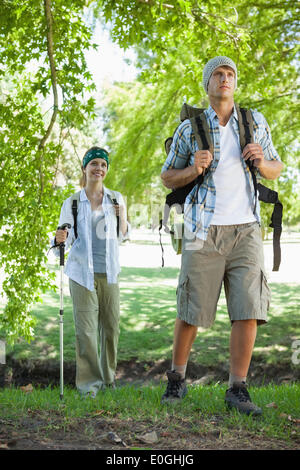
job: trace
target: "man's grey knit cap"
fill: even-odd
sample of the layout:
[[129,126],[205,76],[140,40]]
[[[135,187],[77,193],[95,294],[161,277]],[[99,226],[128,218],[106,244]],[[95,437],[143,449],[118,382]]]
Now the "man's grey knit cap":
[[203,86],[207,94],[208,91],[207,86],[208,88],[208,83],[211,76],[215,69],[221,66],[228,66],[232,68],[234,70],[235,74],[235,88],[237,85],[237,69],[235,63],[229,58],[225,56],[218,56],[208,61],[203,70]]

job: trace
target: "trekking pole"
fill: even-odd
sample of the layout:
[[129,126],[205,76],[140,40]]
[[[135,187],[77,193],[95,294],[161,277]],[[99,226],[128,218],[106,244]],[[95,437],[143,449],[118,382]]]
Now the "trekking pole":
[[[64,384],[63,363],[63,316],[64,312],[63,297],[63,286],[64,264],[64,257],[65,245],[63,242],[59,244],[60,254],[60,399],[63,399]],[[63,230],[66,228],[71,228],[71,224],[66,223],[59,227],[58,226],[58,230]]]

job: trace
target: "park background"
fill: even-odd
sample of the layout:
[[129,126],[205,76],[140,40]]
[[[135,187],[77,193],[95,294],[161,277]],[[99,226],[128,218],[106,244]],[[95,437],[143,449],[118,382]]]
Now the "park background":
[[[138,401],[128,405],[128,393],[135,399],[139,385],[149,391],[154,408],[150,411],[144,402],[144,419],[168,420],[162,410],[154,412],[171,358],[173,327],[176,310],[176,289],[180,258],[172,249],[168,235],[162,235],[166,265],[162,268],[157,222],[167,190],[161,184],[160,173],[165,157],[164,142],[178,124],[181,104],[207,106],[207,98],[201,85],[203,65],[214,55],[229,55],[237,64],[239,76],[236,102],[263,112],[270,126],[273,142],[285,165],[280,179],[265,183],[278,192],[283,205],[282,263],[278,273],[272,272],[272,230],[268,228],[272,207],[261,206],[267,272],[272,291],[272,302],[269,325],[259,330],[249,378],[267,409],[267,416],[258,432],[257,424],[236,417],[235,432],[244,424],[255,446],[260,445],[257,435],[278,437],[268,445],[298,446],[299,440],[299,293],[300,225],[298,119],[299,106],[297,85],[299,48],[297,40],[298,6],[294,1],[192,1],[174,0],[166,2],[152,0],[122,1],[24,1],[5,0],[1,3],[0,46],[0,124],[1,128],[0,243],[2,299],[0,309],[0,339],[5,346],[6,362],[1,368],[2,410],[5,419],[15,419],[18,410],[27,417],[58,405],[52,393],[59,380],[59,329],[58,262],[47,249],[56,227],[62,201],[78,189],[81,159],[86,149],[93,145],[105,146],[110,150],[111,166],[105,185],[124,194],[133,230],[131,240],[121,246],[121,327],[118,374],[123,394],[112,397],[105,393],[106,402],[86,405],[78,412],[81,418],[93,409],[105,417],[106,423],[126,410],[137,423],[136,409]],[[188,380],[203,397],[203,406],[193,399],[192,420],[200,413],[210,412],[209,427],[207,442],[214,447],[232,421],[220,424],[221,405],[212,411],[204,395],[217,385],[223,390],[228,376],[228,345],[230,330],[223,291],[215,325],[211,330],[201,330],[193,348],[187,373]],[[65,278],[65,376],[70,395],[74,392],[74,331],[68,286]],[[60,408],[62,420],[78,407],[74,396],[67,411]],[[175,448],[166,435],[166,448]],[[224,439],[224,445],[239,445],[235,442]],[[270,396],[275,387],[278,399]],[[242,445],[250,445],[243,435]],[[184,426],[182,421],[171,426]],[[125,392],[132,385],[134,391]]]

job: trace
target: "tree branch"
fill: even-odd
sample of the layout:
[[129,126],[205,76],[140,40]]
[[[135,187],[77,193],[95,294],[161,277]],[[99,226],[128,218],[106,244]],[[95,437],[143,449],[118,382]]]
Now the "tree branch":
[[289,10],[294,7],[297,11],[297,3],[293,0],[292,1],[288,1],[276,3],[270,2],[272,3],[267,4],[264,2],[251,1],[246,3],[245,7],[255,7],[265,9],[282,9]]
[[251,102],[247,102],[247,106],[248,108],[265,103],[272,102],[279,99],[291,96],[295,95],[294,94],[293,92],[288,92],[290,93],[286,93],[279,95],[272,96],[258,100],[253,101]]
[[[238,47],[238,38],[237,38],[232,34],[219,28],[208,21],[204,16],[207,16],[208,14],[203,12],[199,9],[193,9],[192,13],[196,21],[202,22],[208,26],[213,30],[226,36],[232,41],[233,41],[236,47]],[[237,25],[236,28],[238,28]]]
[[71,135],[70,128],[67,128],[67,132],[70,138],[71,142],[72,145],[77,158],[81,168],[82,164],[82,161],[79,156],[77,150],[77,148],[73,140],[72,133]]
[[[139,3],[141,3],[151,6],[152,6],[156,3],[152,0],[138,0]],[[172,9],[175,7],[172,5],[163,3],[162,6],[167,9]],[[156,4],[158,7],[158,2]]]
[[51,119],[48,127],[45,134],[42,138],[39,144],[39,150],[43,150],[46,142],[50,135],[56,119],[58,111],[58,102],[57,81],[55,63],[54,58],[53,35],[53,22],[51,8],[51,0],[44,0],[45,15],[46,19],[47,27],[47,48],[50,65],[51,76],[51,80],[54,102],[53,107],[53,111]]
[[297,21],[295,17],[295,25],[293,25],[293,22],[291,18],[287,18],[286,20],[278,21],[277,23],[273,23],[269,25],[263,27],[259,29],[260,31],[273,30],[286,25],[290,28],[291,30],[292,26],[297,26]]
[[[249,29],[248,27],[243,25],[239,25],[229,20],[224,16],[220,16],[212,13],[206,12],[201,11],[200,8],[194,8],[190,11],[192,11],[193,16],[197,17],[197,12],[201,13],[199,14],[201,15],[205,15],[209,17],[209,16],[217,20],[223,21],[228,24],[232,26],[236,29],[245,30]],[[236,14],[238,17],[237,11]]]

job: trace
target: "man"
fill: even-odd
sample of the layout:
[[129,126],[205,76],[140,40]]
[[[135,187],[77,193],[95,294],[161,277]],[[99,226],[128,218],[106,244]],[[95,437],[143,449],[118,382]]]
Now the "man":
[[[246,160],[252,161],[260,177],[273,180],[279,176],[283,166],[273,146],[268,125],[261,113],[252,111],[254,122],[254,143],[246,145],[241,153],[237,115],[234,103],[234,92],[237,85],[237,67],[230,58],[218,56],[212,59],[205,65],[203,72],[203,85],[208,95],[210,106],[204,111],[214,149],[199,151],[190,121],[186,120],[178,127],[168,156],[162,170],[161,179],[167,188],[177,189],[193,181],[199,175],[204,174],[204,180],[198,190],[196,185],[186,199],[184,213],[185,222],[181,268],[177,292],[177,316],[175,324],[172,367],[167,373],[168,385],[161,402],[179,402],[186,394],[185,372],[192,345],[196,337],[198,326],[206,328],[213,324],[221,288],[224,281],[228,312],[231,322],[229,387],[224,398],[227,405],[247,414],[261,415],[261,409],[252,402],[245,383],[256,337],[257,325],[266,323],[270,294],[264,273],[263,247],[260,227],[259,204],[256,200],[252,178]],[[195,209],[195,198],[199,201]]]

